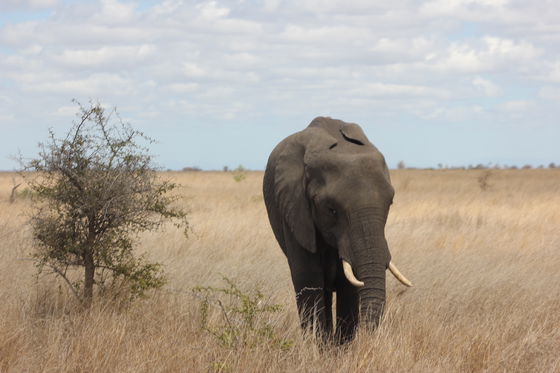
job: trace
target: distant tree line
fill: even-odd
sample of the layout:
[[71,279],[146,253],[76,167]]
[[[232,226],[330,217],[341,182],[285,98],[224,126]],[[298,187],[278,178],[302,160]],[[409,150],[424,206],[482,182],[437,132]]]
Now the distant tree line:
[[[542,164],[535,167],[529,164],[526,164],[522,166],[503,164],[505,165],[494,164],[490,163],[486,164],[481,164],[462,166],[449,166],[448,164],[438,163],[436,167],[428,167],[425,169],[454,169],[461,170],[472,169],[476,170],[489,169],[530,169],[535,168],[539,169],[548,168],[552,169],[556,168],[560,168],[560,164],[551,162],[546,166]],[[231,168],[227,165],[222,168],[222,172],[243,172],[248,170],[240,164],[237,168]],[[194,172],[203,171],[200,167],[194,166],[186,166],[180,170],[184,172]],[[417,167],[407,167],[403,159],[397,163],[397,169],[413,169]],[[170,168],[168,171],[172,171]]]
[[[520,167],[516,165],[502,165],[489,163],[487,164],[482,164],[463,166],[451,166],[442,163],[438,163],[437,169],[455,169],[459,170],[472,169],[476,170],[489,169],[530,169],[535,168],[539,169],[548,168],[552,169],[556,168],[560,168],[560,166],[553,162],[552,162],[546,167],[542,164],[534,168],[531,164],[526,164]],[[407,167],[404,161],[400,160],[397,164],[397,169],[412,169],[416,167]],[[436,169],[434,168],[426,168],[429,169]]]

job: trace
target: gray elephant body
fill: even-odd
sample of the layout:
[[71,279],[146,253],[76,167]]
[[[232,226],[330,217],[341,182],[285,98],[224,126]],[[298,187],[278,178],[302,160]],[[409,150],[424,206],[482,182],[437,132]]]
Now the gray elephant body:
[[[382,314],[385,301],[385,272],[391,259],[384,232],[385,224],[394,193],[383,155],[372,145],[358,125],[319,116],[305,129],[288,137],[279,143],[270,155],[264,177],[263,188],[265,202],[270,222],[275,236],[288,260],[302,326],[305,330],[312,328],[325,339],[330,339],[333,333],[332,293],[336,291],[336,326],[335,339],[340,342],[352,340],[360,318],[371,325],[377,325]],[[350,283],[343,271],[343,261],[349,262],[364,286],[359,288]]]

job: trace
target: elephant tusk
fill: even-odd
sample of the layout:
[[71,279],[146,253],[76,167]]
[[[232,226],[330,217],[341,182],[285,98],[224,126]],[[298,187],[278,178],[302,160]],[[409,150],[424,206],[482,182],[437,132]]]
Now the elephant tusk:
[[408,287],[412,287],[413,286],[411,282],[401,273],[392,261],[389,264],[389,269],[392,274],[404,285]]
[[346,261],[344,260],[342,261],[344,273],[349,282],[353,285],[357,287],[362,287],[364,286],[364,282],[360,281],[354,276],[351,265]]

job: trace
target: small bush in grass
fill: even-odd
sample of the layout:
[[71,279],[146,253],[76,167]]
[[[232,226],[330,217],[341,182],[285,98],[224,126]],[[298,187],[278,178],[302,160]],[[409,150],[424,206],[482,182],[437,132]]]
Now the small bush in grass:
[[234,170],[233,171],[233,177],[236,182],[240,182],[246,179],[246,172],[247,170],[241,165],[240,165]]
[[230,278],[222,277],[227,286],[221,287],[193,287],[193,292],[200,301],[201,328],[214,336],[221,346],[232,349],[237,349],[243,347],[255,347],[265,343],[281,349],[289,349],[293,345],[292,341],[284,339],[278,335],[274,327],[266,317],[282,311],[281,305],[269,303],[259,289],[249,290],[243,290]]
[[482,191],[485,191],[489,189],[491,185],[489,184],[489,180],[492,175],[494,174],[490,170],[482,172],[477,179],[479,186]]

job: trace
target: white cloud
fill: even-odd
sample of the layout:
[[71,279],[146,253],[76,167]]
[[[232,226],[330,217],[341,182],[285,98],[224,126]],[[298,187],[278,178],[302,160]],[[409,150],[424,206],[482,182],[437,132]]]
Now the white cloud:
[[523,40],[517,42],[513,40],[503,38],[486,36],[472,42],[452,43],[444,54],[440,55],[436,54],[431,55],[427,62],[428,66],[432,66],[441,71],[450,72],[474,73],[489,72],[501,72],[505,70],[525,72],[527,67],[534,68],[539,63],[538,58],[543,54],[542,50],[531,43]]
[[[58,0],[28,0],[27,3],[28,3],[33,7],[43,8],[47,7],[51,7],[55,6],[58,2]],[[19,1],[24,3],[27,1]]]
[[551,82],[560,83],[560,60],[558,60],[548,64],[548,72],[544,79]]
[[466,11],[470,9],[478,7],[483,8],[488,12],[488,8],[502,8],[508,4],[509,0],[433,0],[425,3],[421,8],[423,11],[429,14],[448,14],[460,11]]
[[343,0],[295,0],[297,1],[288,2],[290,8],[300,9],[309,12],[324,14],[342,14],[355,15],[368,14],[374,12],[382,13],[396,9],[404,3],[408,1],[377,1],[373,4],[371,0],[355,0],[351,1]]
[[200,12],[201,16],[206,19],[213,20],[220,18],[226,17],[230,13],[230,9],[223,7],[219,6],[216,1],[210,1],[196,5],[196,7]]
[[552,101],[560,102],[560,87],[552,86],[543,86],[539,91],[539,97]]
[[227,86],[221,86],[217,87],[213,87],[209,88],[204,92],[202,93],[201,97],[214,99],[217,98],[225,98],[230,97],[234,94],[235,90],[231,87]]
[[461,72],[474,73],[489,70],[491,66],[488,61],[484,61],[481,57],[480,52],[470,46],[463,44],[456,44],[450,46],[445,57],[434,65],[437,69],[450,72]]
[[282,39],[288,41],[305,43],[316,42],[330,43],[346,41],[348,42],[365,37],[369,34],[369,30],[352,26],[333,26],[311,27],[299,25],[287,25],[281,35]]
[[51,8],[55,6],[59,3],[59,0],[3,0],[0,3],[0,9],[12,10],[19,9],[27,9],[25,8],[36,9]]
[[417,115],[423,119],[447,123],[453,123],[462,122],[479,116],[484,113],[484,109],[477,105],[469,106],[447,107],[436,107],[431,105],[428,107],[417,111]]
[[27,47],[23,47],[25,48],[21,49],[21,53],[24,55],[38,55],[43,51],[43,47],[40,45],[35,44]]
[[[9,90],[40,96],[46,94],[66,100],[77,95],[110,96],[140,107],[150,103],[150,112],[166,112],[160,108],[180,96],[189,103],[175,106],[191,113],[213,113],[212,108],[235,98],[247,115],[256,115],[252,108],[265,106],[282,108],[279,112],[307,112],[315,108],[336,112],[349,104],[355,110],[369,111],[373,102],[392,100],[396,108],[379,106],[388,113],[404,113],[416,117],[440,120],[473,116],[489,106],[477,101],[464,109],[444,107],[453,100],[482,100],[503,94],[512,80],[536,84],[560,82],[559,41],[552,31],[557,29],[556,15],[560,6],[540,4],[533,6],[502,0],[459,0],[418,2],[410,0],[379,1],[307,0],[244,2],[165,0],[141,9],[135,0],[93,0],[86,3],[58,3],[54,14],[43,20],[9,22],[0,28],[0,41],[11,50],[0,55],[0,70],[11,85]],[[216,116],[223,117],[226,111],[239,117],[243,111],[223,108]],[[510,103],[499,108],[515,110],[516,104]],[[549,91],[543,90],[537,100],[549,97]],[[420,100],[430,108],[418,110]],[[468,25],[474,32],[462,34]]]
[[530,43],[523,40],[519,42],[516,42],[512,40],[496,37],[486,37],[482,39],[486,45],[486,51],[485,53],[492,57],[501,58],[505,59],[509,61],[530,60],[537,58],[542,54],[541,50]]
[[135,6],[134,3],[129,3],[121,2],[118,0],[101,0],[101,11],[94,15],[94,20],[101,23],[117,23],[128,22],[132,20],[134,15],[134,10]]
[[14,118],[15,120],[15,115],[11,113],[1,113],[0,111],[0,121],[7,121],[5,122],[12,121]]
[[149,9],[149,13],[156,17],[161,16],[166,16],[171,15],[179,10],[183,4],[183,0],[164,0],[159,3],[155,4],[152,8]]
[[249,53],[233,53],[224,55],[224,60],[229,66],[234,65],[238,67],[243,67],[252,66],[256,65],[259,61],[259,57],[253,54]]
[[418,57],[433,50],[436,46],[433,40],[425,37],[405,38],[391,38],[383,37],[376,40],[371,49],[379,53],[396,54],[407,54],[414,55]]
[[183,64],[183,68],[185,76],[189,78],[200,78],[209,77],[211,74],[204,68],[194,63],[188,62],[187,62]]
[[528,100],[514,100],[508,101],[503,103],[499,106],[501,110],[513,114],[517,114],[525,112],[530,110],[535,107],[535,102]]
[[493,97],[497,96],[501,94],[501,90],[499,86],[495,84],[488,80],[484,79],[479,76],[476,76],[472,81],[473,86],[479,91],[483,93],[485,96],[489,97]]
[[55,93],[69,95],[71,97],[75,95],[97,96],[101,96],[109,92],[123,95],[132,93],[133,87],[133,83],[117,74],[96,73],[86,77],[75,79],[67,79],[43,80],[43,77],[29,76],[25,77],[26,82],[23,87],[26,91],[51,94]]
[[401,84],[373,83],[363,84],[362,87],[357,88],[352,92],[357,96],[365,95],[368,96],[376,96],[385,98],[390,97],[404,98],[413,97],[439,97],[439,98],[447,96],[447,92],[439,89],[424,86],[420,86]]
[[0,29],[0,42],[4,43],[8,45],[20,45],[29,43],[33,38],[37,22],[28,21],[14,24],[8,24],[1,28]]
[[53,114],[54,116],[63,117],[71,117],[75,116],[77,111],[75,105],[65,105],[67,106],[62,106],[57,109]]
[[277,10],[282,0],[264,0],[264,7],[265,11],[273,12]]
[[143,60],[155,54],[156,49],[155,45],[143,44],[135,46],[109,46],[92,49],[64,49],[61,54],[52,57],[56,61],[66,65],[78,67],[101,67],[105,65],[126,66],[137,64]]
[[477,22],[501,22],[506,23],[518,21],[520,15],[509,8],[510,1],[506,0],[435,0],[426,2],[420,6],[419,13],[422,17],[433,18],[438,18],[447,17],[454,19]]
[[168,85],[164,88],[166,88],[175,93],[189,93],[197,91],[199,89],[200,85],[195,83],[173,83]]

